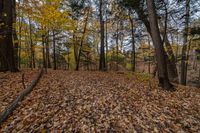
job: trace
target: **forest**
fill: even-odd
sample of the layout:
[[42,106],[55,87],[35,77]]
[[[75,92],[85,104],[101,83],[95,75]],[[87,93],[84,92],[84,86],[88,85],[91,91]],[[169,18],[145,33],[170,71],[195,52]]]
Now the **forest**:
[[189,132],[196,133],[200,132],[200,7],[200,0],[0,0],[0,132],[24,133],[25,132],[39,132],[46,133],[50,132],[83,133],[121,133],[164,132],[168,133],[175,132]]

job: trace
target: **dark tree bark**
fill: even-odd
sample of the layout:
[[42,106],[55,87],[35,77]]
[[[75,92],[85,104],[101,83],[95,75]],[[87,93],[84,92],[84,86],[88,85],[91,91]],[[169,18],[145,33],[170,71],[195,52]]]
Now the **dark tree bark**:
[[55,35],[55,31],[53,29],[53,69],[56,70],[57,68],[56,55],[56,48]]
[[187,51],[188,33],[189,22],[190,14],[190,0],[186,0],[186,4],[185,8],[186,7],[185,22],[185,28],[183,37],[184,39],[182,51],[181,67],[181,76],[180,80],[181,78],[181,83],[182,85],[186,85],[187,79],[187,62],[186,64],[187,58],[186,51]]
[[160,86],[165,89],[169,90],[173,88],[173,86],[170,82],[168,77],[168,73],[166,65],[166,57],[163,45],[162,46],[162,42],[159,29],[158,27],[158,23],[157,18],[155,5],[154,0],[147,0],[147,6],[149,18],[150,28],[152,40],[155,47],[156,57],[158,68],[158,77]]
[[[16,31],[16,25],[15,26],[14,28],[13,26],[13,33],[14,47],[14,52],[15,62],[15,66],[18,67],[19,65],[19,64],[18,60],[19,62],[18,58],[19,44],[19,43]],[[16,14],[16,2],[17,1],[13,0],[12,13],[13,11],[13,23],[16,24],[16,19],[17,15]]]
[[46,74],[47,72],[47,62],[46,58],[45,54],[46,56],[45,51],[45,35],[42,35],[42,49],[43,63],[43,69],[44,67]]
[[14,45],[12,40],[13,30],[13,14],[14,14],[13,10],[13,6],[15,6],[15,4],[13,0],[0,0],[0,23],[3,24],[0,28],[1,29],[0,34],[1,38],[0,39],[0,63],[1,67],[0,70],[3,71],[8,71],[14,72],[18,71],[15,60],[15,54]]
[[149,34],[148,37],[148,42],[149,48],[149,52],[148,56],[149,56],[148,69],[148,73],[151,74],[151,63],[150,56],[151,48]]
[[77,66],[78,54],[77,41],[75,36],[75,32],[74,30],[73,37],[73,44],[74,48],[73,46],[74,54],[75,63]]
[[131,30],[132,40],[132,50],[131,54],[132,62],[132,71],[135,72],[135,67],[136,65],[135,60],[136,62],[135,53],[135,42],[134,31],[134,27],[133,20],[130,15],[129,13],[129,18],[131,26]]
[[167,56],[167,64],[169,79],[172,81],[174,81],[178,82],[178,74],[176,66],[176,59],[172,48],[167,35],[167,32],[161,21],[160,20],[160,24],[159,22],[161,29],[161,33],[163,37],[166,48],[166,51],[168,55]]
[[48,31],[45,39],[46,45],[46,58],[47,64],[47,68],[51,68],[50,56],[49,47],[49,33]]
[[99,2],[99,10],[100,24],[100,29],[101,39],[100,54],[99,69],[101,71],[105,71],[106,70],[105,55],[105,51],[104,46],[105,48],[104,43],[104,25],[103,16],[102,7],[103,3],[102,0],[99,0],[100,4]]

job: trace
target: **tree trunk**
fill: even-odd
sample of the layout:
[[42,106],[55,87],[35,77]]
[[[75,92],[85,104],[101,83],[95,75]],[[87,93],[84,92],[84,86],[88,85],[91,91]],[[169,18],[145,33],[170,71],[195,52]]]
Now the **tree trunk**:
[[136,67],[135,62],[136,61],[135,54],[135,44],[134,31],[134,26],[133,21],[129,13],[129,19],[131,24],[131,28],[132,42],[132,50],[131,54],[132,62],[132,71],[135,72],[135,65]]
[[106,30],[105,33],[106,35],[105,36],[106,50],[106,68],[108,71],[108,27],[107,20],[107,16],[106,14],[106,18],[105,29]]
[[55,35],[55,31],[53,29],[53,69],[56,70],[57,69],[56,56],[56,48]]
[[43,69],[44,67],[46,74],[47,72],[47,62],[46,58],[45,54],[46,56],[45,51],[45,35],[42,35],[42,48],[43,62]]
[[148,72],[150,76],[151,73],[151,66],[150,53],[151,55],[150,51],[151,53],[151,48],[149,35],[148,34],[148,39],[149,51],[148,55],[149,57],[148,68]]
[[167,64],[169,79],[172,81],[178,82],[178,74],[176,66],[176,59],[172,48],[167,35],[166,31],[164,31],[165,28],[164,27],[161,21],[160,20],[160,25],[162,33],[161,31],[161,33],[163,37],[165,43],[166,49],[168,55],[167,56]]
[[[15,58],[15,52],[12,39],[13,31],[13,6],[15,5],[13,0],[0,0],[0,21],[1,25],[3,22],[4,25],[2,25],[1,26],[0,36],[4,37],[0,39],[0,59],[1,71],[8,71],[8,70],[12,72],[16,72],[18,70],[16,65]],[[6,13],[8,15],[3,15]]]
[[19,62],[18,61],[18,57],[19,43],[16,31],[16,6],[16,2],[17,1],[13,0],[12,13],[13,11],[13,24],[15,24],[14,26],[15,26],[14,28],[13,26],[13,33],[14,47],[14,51],[15,63],[16,68],[17,67]]
[[99,13],[100,17],[100,27],[101,39],[100,54],[99,71],[100,70],[101,71],[105,71],[106,69],[105,57],[104,42],[104,25],[103,16],[102,7],[103,3],[102,0],[98,1],[100,2],[99,7],[99,11],[100,15]]
[[29,19],[29,30],[30,44],[30,50],[31,54],[30,59],[30,66],[31,70],[33,68],[35,68],[35,50],[33,49],[35,49],[33,45],[32,34],[32,26],[30,18]]
[[45,43],[46,41],[46,56],[47,68],[51,68],[50,56],[49,47],[49,32],[47,32],[46,39]]
[[116,61],[116,71],[118,71],[119,59],[119,34],[118,29],[119,31],[119,25],[117,21],[117,25],[116,38],[116,58],[117,56]]
[[19,44],[18,57],[18,66],[20,70],[21,66],[21,51],[22,39],[21,41],[22,35],[20,34],[22,34],[21,30],[22,32],[22,17],[20,17],[19,20]]
[[169,90],[173,88],[173,86],[170,82],[168,77],[168,73],[166,65],[166,56],[164,51],[164,47],[163,47],[161,38],[160,33],[158,26],[156,11],[154,0],[147,0],[147,6],[149,18],[151,33],[153,43],[155,47],[156,57],[158,68],[158,77],[160,86],[165,89]]
[[188,38],[187,40],[188,36],[188,29],[189,25],[190,11],[190,0],[186,0],[186,8],[185,23],[185,29],[183,37],[184,39],[182,51],[181,67],[181,83],[182,85],[186,85],[187,79],[187,70],[186,63],[187,59],[186,55],[187,47]]
[[88,8],[87,11],[87,15],[85,21],[84,29],[82,39],[81,37],[81,42],[78,55],[76,67],[76,71],[80,70],[79,69],[80,60],[82,49],[83,43],[85,38],[85,34],[87,29],[88,20],[89,16],[89,12],[90,12]]

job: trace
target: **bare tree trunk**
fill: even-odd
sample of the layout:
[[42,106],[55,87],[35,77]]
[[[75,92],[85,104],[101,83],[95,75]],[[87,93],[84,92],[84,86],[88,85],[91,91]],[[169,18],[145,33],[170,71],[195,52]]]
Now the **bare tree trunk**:
[[[19,25],[19,30],[18,28],[19,32],[19,37],[18,42],[19,40],[19,44],[18,48],[19,46],[18,55],[18,66],[20,70],[21,66],[21,50],[22,38],[21,40],[22,36],[22,26],[23,18],[23,14],[24,13],[20,14],[21,12],[20,11],[22,10],[18,9],[18,12],[20,16],[19,17],[19,23],[18,21]],[[21,4],[21,0],[19,0],[18,3],[19,6]]]
[[[14,26],[12,30],[13,30],[13,36],[14,44],[13,42],[14,46],[14,52],[15,62],[15,66],[18,67],[18,62],[19,64],[18,59],[18,57],[19,43],[16,31],[16,26],[15,24],[15,28]],[[16,6],[16,2],[17,1],[13,0],[12,10],[13,14],[13,23],[16,24]]]
[[186,52],[187,56],[186,54],[186,61],[187,59],[186,63],[186,67],[185,72],[186,70],[185,74],[186,72],[186,78],[187,76],[187,72],[189,60],[190,54],[191,45],[192,41],[193,38],[191,38],[188,45],[187,54]]
[[150,26],[152,39],[155,46],[156,57],[157,61],[158,69],[158,77],[160,86],[165,89],[169,90],[173,89],[173,85],[170,82],[168,77],[168,73],[166,65],[166,57],[163,45],[162,46],[162,42],[159,29],[158,26],[156,11],[155,6],[154,0],[147,0],[147,6],[149,17]]
[[77,47],[77,42],[75,37],[75,33],[73,33],[73,44],[74,48],[73,46],[74,54],[75,63],[77,66],[78,55],[78,53],[77,50],[78,52]]
[[116,64],[116,71],[118,71],[119,59],[119,31],[118,33],[119,28],[118,23],[120,22],[117,22],[117,26],[116,39],[116,57],[117,55]]
[[53,29],[53,69],[56,70],[57,69],[56,56],[56,48],[55,35],[55,31]]
[[29,30],[30,44],[30,48],[31,56],[30,60],[31,58],[30,63],[30,68],[35,68],[35,50],[33,49],[35,49],[33,45],[32,34],[32,26],[30,18],[29,19]]
[[50,56],[49,47],[49,32],[48,30],[46,37],[46,57],[47,67],[50,68],[51,68]]
[[182,55],[181,66],[181,83],[182,85],[186,85],[187,81],[187,70],[186,65],[187,67],[186,63],[187,59],[186,52],[187,51],[188,33],[189,22],[190,14],[190,0],[186,0],[186,8],[185,23],[185,29],[183,37],[184,39],[182,51]]
[[135,65],[136,67],[135,60],[136,62],[135,53],[135,44],[134,31],[134,26],[133,21],[130,15],[130,12],[129,15],[129,19],[131,24],[131,28],[132,42],[132,50],[131,54],[132,62],[132,71],[135,72]]
[[22,22],[23,18],[21,16],[19,19],[19,46],[18,59],[18,67],[21,68],[21,51],[22,39],[21,41],[22,35]]
[[68,71],[70,68],[70,47],[68,47]]
[[101,39],[100,54],[100,55],[99,70],[104,71],[106,70],[105,56],[104,43],[104,25],[103,16],[102,7],[103,3],[102,0],[99,0],[100,4],[99,5],[99,11],[100,15],[99,13],[100,17],[100,27]]
[[178,58],[179,48],[179,41],[178,32],[177,35],[177,42],[176,55],[176,62],[178,62]]
[[46,56],[45,51],[45,35],[42,35],[42,48],[43,62],[43,69],[44,67],[46,74],[47,72],[47,63],[46,58],[45,54]]
[[88,8],[87,11],[87,15],[85,21],[84,29],[83,34],[81,40],[81,44],[79,50],[77,61],[76,70],[77,72],[79,69],[80,60],[82,49],[83,43],[85,38],[85,34],[87,29],[88,20],[89,16],[89,12],[90,12]]
[[106,19],[105,28],[106,32],[105,30],[106,34],[105,36],[106,50],[106,68],[108,71],[108,29],[107,20],[107,16],[106,14]]
[[151,68],[150,55],[151,50],[150,39],[148,35],[148,42],[149,48],[149,52],[148,56],[149,56],[148,69],[148,73],[151,74]]

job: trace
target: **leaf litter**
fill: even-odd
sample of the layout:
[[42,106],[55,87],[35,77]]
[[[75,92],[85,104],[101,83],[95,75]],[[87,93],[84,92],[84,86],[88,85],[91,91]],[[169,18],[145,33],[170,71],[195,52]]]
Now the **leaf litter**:
[[22,76],[24,73],[24,82],[25,86],[28,86],[36,76],[38,74],[38,70],[31,70],[27,69],[20,72],[14,73],[7,72],[7,73],[0,72],[0,112],[2,112],[8,105],[9,104],[15,99],[24,88],[23,85]]
[[119,74],[112,72],[91,72],[83,71],[79,72],[63,71],[60,70],[56,71],[51,70],[46,74],[44,75],[32,93],[30,93],[2,126],[0,132],[82,132],[151,132],[200,132],[200,89],[197,88],[178,86],[176,92],[167,92],[157,87],[157,82],[152,79],[149,83],[149,80],[141,80],[138,76],[123,74]]

